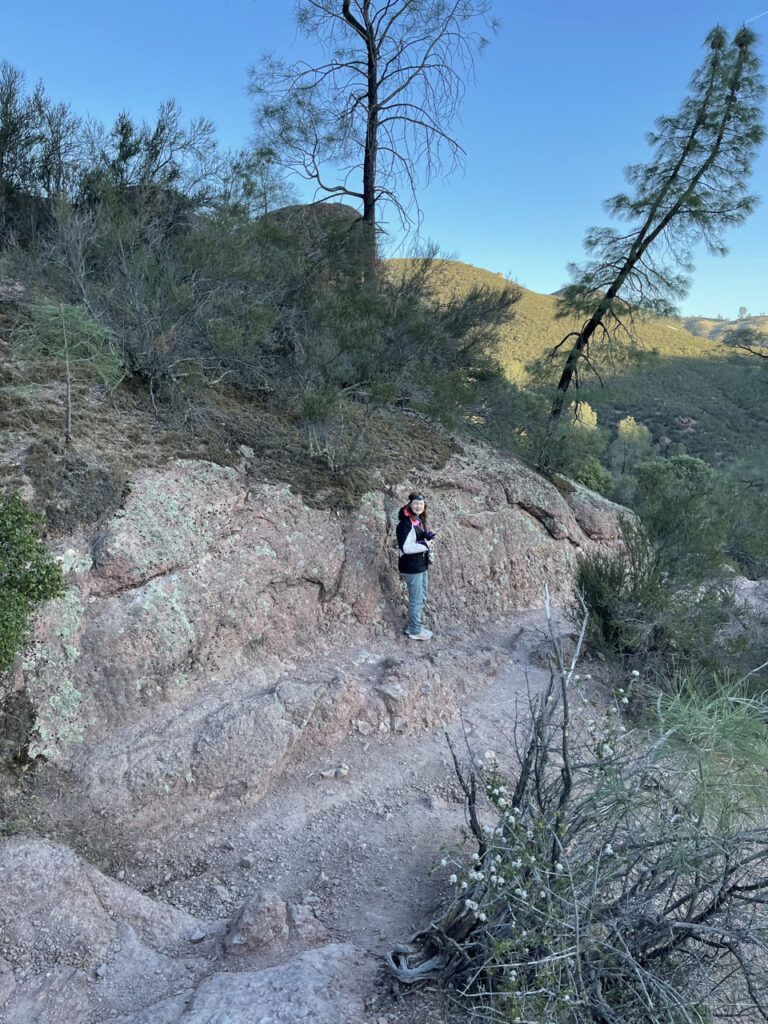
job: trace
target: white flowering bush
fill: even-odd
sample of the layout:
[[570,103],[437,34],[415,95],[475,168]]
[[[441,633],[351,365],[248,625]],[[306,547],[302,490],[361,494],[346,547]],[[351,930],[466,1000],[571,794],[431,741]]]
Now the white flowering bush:
[[[699,1024],[735,1018],[768,1020],[768,978],[765,965],[768,942],[768,831],[749,818],[761,804],[754,768],[768,769],[768,746],[756,740],[750,748],[723,741],[729,728],[687,733],[685,708],[658,708],[652,733],[627,732],[619,714],[639,681],[637,671],[615,690],[615,705],[577,734],[570,709],[579,685],[575,670],[581,640],[568,664],[555,637],[550,684],[533,703],[525,731],[518,730],[514,766],[506,768],[492,751],[462,767],[451,747],[468,806],[469,835],[477,850],[469,857],[453,854],[440,863],[455,896],[446,914],[389,957],[390,968],[402,983],[450,983],[471,1002],[478,1020],[547,1024]],[[718,708],[695,709],[694,719],[725,723],[732,711],[742,722],[730,732],[756,736],[754,710],[731,690]],[[732,807],[729,816],[720,813],[723,802]]]

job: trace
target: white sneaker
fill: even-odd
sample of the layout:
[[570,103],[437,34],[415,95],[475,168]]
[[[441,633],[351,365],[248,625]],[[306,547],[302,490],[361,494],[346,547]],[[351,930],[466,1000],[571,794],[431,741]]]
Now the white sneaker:
[[424,629],[418,634],[407,633],[408,639],[417,640],[429,640],[432,636],[432,631]]

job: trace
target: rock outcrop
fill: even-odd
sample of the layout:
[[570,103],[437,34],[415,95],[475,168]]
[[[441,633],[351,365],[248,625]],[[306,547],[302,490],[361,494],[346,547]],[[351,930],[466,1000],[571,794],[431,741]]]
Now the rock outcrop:
[[[228,796],[259,798],[290,749],[303,737],[326,743],[350,727],[393,730],[450,715],[456,683],[473,671],[494,673],[494,665],[466,664],[444,642],[416,653],[402,638],[404,601],[396,568],[394,529],[397,511],[413,485],[427,488],[431,520],[438,537],[428,608],[439,637],[505,618],[522,609],[541,606],[546,585],[555,601],[571,591],[579,553],[617,544],[621,509],[582,488],[564,484],[562,491],[520,463],[475,446],[458,455],[429,478],[366,494],[358,511],[310,509],[289,487],[249,481],[246,470],[180,460],[162,469],[145,470],[133,480],[126,502],[98,534],[63,540],[59,553],[70,587],[65,597],[45,608],[15,685],[26,692],[38,719],[30,752],[61,768],[86,793],[89,808],[105,815],[140,815],[161,801]],[[322,658],[330,648],[359,652],[344,672],[330,671]],[[429,657],[428,677],[408,665]]]
[[[170,1024],[193,1019],[201,1024],[222,1020],[223,1009],[230,1024],[249,1024],[255,1019],[290,1024],[311,1014],[311,1020],[336,1024],[359,1019],[365,990],[375,969],[372,961],[350,945],[327,944],[325,932],[304,906],[288,906],[273,895],[255,896],[228,921],[203,921],[146,897],[97,871],[63,846],[39,840],[16,838],[0,843],[0,1019],[7,1024],[61,1024],[119,1018],[125,1024]],[[263,961],[285,953],[291,935],[302,945],[326,944],[294,956],[276,968]]]

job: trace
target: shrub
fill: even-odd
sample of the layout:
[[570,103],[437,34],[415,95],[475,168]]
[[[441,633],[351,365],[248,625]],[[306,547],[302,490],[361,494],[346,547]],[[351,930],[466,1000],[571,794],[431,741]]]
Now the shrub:
[[666,459],[654,459],[638,464],[635,471],[635,485],[632,506],[640,517],[665,570],[679,580],[685,578],[698,582],[722,570],[730,517],[718,499],[719,479],[716,471],[699,459],[684,455],[676,455]]
[[589,612],[587,637],[594,648],[612,658],[624,658],[643,654],[646,659],[651,649],[656,649],[661,641],[670,602],[669,594],[658,559],[641,524],[630,520],[622,520],[624,546],[615,552],[587,554],[579,563],[577,589]]
[[38,604],[62,594],[65,588],[61,569],[51,558],[39,535],[42,518],[28,507],[17,494],[8,495],[0,493],[0,673],[10,668],[17,652],[22,649],[27,639],[29,615]]
[[440,866],[453,868],[454,899],[445,915],[387,958],[391,970],[402,983],[452,984],[471,1003],[478,1021],[532,1021],[558,1024],[702,1024],[731,1019],[736,1005],[747,1019],[765,1018],[768,971],[762,951],[768,934],[767,831],[750,820],[760,801],[759,780],[768,768],[768,746],[755,726],[757,709],[741,691],[730,689],[695,707],[678,697],[676,706],[660,704],[650,732],[628,735],[620,717],[633,676],[616,693],[616,704],[578,735],[570,711],[578,695],[578,647],[568,660],[553,633],[552,673],[544,692],[531,702],[531,720],[516,730],[514,763],[504,772],[492,751],[462,769],[454,752],[457,773],[467,799],[473,854],[445,857]]

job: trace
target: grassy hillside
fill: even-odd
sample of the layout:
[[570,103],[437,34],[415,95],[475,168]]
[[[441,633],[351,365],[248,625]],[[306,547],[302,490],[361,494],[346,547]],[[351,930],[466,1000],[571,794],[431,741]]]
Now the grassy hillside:
[[749,327],[764,333],[768,334],[768,316],[764,315],[746,317],[741,320],[729,320],[700,317],[681,318],[681,323],[687,331],[695,335],[717,340],[721,340],[726,334],[737,327]]
[[[521,296],[507,325],[502,329],[498,357],[510,378],[519,378],[528,364],[550,352],[568,332],[578,327],[577,320],[555,320],[556,296],[537,293],[521,287]],[[703,355],[709,356],[721,352],[721,346],[712,344],[709,338],[696,336],[678,319],[650,318],[638,323],[637,346],[640,351],[650,354],[656,352],[667,357],[697,358]],[[503,287],[504,280],[502,276],[462,262],[444,260],[437,276],[437,294],[441,298],[464,293],[475,287]],[[407,260],[390,260],[393,266],[407,264]]]
[[[735,323],[701,318],[679,319],[650,318],[637,323],[636,345],[599,360],[602,385],[591,375],[583,375],[579,394],[597,410],[600,424],[613,429],[621,418],[630,414],[650,428],[655,443],[680,445],[689,453],[722,467],[744,459],[768,463],[768,408],[765,403],[765,387],[768,382],[768,368],[762,362],[722,345],[716,338]],[[535,360],[547,356],[577,322],[555,319],[556,297],[522,288],[520,298],[502,329],[497,354],[507,376],[518,383],[529,381],[528,367]],[[444,261],[439,270],[437,292],[443,298],[481,286],[502,288],[503,278],[486,270],[455,261]],[[768,317],[751,317],[748,324],[768,330]],[[559,372],[563,359],[557,356],[552,367]]]

